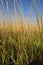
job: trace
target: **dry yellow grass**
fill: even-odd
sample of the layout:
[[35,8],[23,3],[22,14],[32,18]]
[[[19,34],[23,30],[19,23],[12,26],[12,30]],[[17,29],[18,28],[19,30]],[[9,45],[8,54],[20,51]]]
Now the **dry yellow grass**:
[[[42,44],[43,44],[43,39],[42,39],[43,38],[43,34],[42,34],[43,32],[42,32],[42,29],[40,27],[41,30],[39,34],[39,28],[38,28],[38,25],[36,24],[35,25],[30,24],[29,25],[25,21],[21,23],[18,23],[18,22],[10,22],[10,23],[5,22],[5,24],[2,23],[0,24],[0,42],[2,47],[3,45],[4,49],[2,48],[3,52],[1,50],[2,54],[5,53],[5,55],[4,56],[1,56],[3,64],[4,63],[4,60],[7,60],[5,58],[3,59],[3,57],[5,57],[6,54],[6,51],[8,53],[8,56],[10,56],[9,60],[11,58],[14,63],[18,63],[19,64],[19,61],[22,64],[23,60],[26,60],[24,62],[26,61],[27,64],[29,61],[28,59],[29,59],[29,57],[28,54],[30,55],[30,63],[35,58],[34,54],[36,54],[37,53],[36,57],[37,57],[37,54],[39,58],[42,56],[40,55],[41,51],[38,48],[39,48],[40,46],[42,46],[42,48],[43,48]],[[17,55],[17,62],[15,62],[16,60],[13,58],[13,55],[15,57],[14,55]],[[37,50],[40,51],[39,56]],[[15,49],[14,48],[16,48],[16,51],[14,52]],[[7,62],[8,64],[10,63]],[[14,46],[14,48],[13,47]],[[6,49],[8,49],[6,50]],[[38,49],[36,50],[36,49]],[[9,62],[11,62],[9,61]],[[41,37],[40,36],[41,36]],[[42,43],[42,44],[41,44]],[[14,49],[14,50],[13,49]],[[42,49],[43,50],[43,49]],[[34,51],[34,52],[33,52]],[[28,53],[28,54],[27,53]],[[6,62],[6,61],[5,61]]]

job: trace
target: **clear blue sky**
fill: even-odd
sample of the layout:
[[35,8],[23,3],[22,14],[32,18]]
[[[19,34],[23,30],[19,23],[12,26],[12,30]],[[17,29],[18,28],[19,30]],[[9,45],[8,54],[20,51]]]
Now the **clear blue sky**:
[[[28,14],[33,20],[35,16],[34,11],[34,5],[35,3],[32,3],[32,0],[21,0],[23,7],[23,9],[22,9],[25,16],[27,17]],[[8,12],[7,14],[6,2],[7,1],[8,1],[8,5],[10,14],[12,17],[13,12],[14,2],[14,0],[2,0],[3,2],[4,11],[7,17]],[[36,2],[36,5],[38,9],[38,11],[41,11],[42,15],[43,18],[43,0],[35,0]],[[2,5],[1,0],[0,1],[0,11],[2,7]],[[18,1],[18,6],[20,4],[20,0],[16,0]],[[18,12],[19,9],[19,6],[16,7]],[[16,4],[17,6],[17,3]],[[30,16],[30,15],[31,15],[32,16]]]

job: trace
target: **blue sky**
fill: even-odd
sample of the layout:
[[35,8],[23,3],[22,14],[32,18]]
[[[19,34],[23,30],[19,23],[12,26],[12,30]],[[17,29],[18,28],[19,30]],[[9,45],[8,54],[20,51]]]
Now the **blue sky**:
[[[35,15],[34,9],[35,3],[32,3],[32,0],[21,0],[23,8],[22,9],[23,12],[25,17],[29,16],[29,19],[30,17],[33,21],[35,17]],[[11,16],[13,15],[14,2],[14,0],[2,0],[3,2],[4,12],[6,16],[8,15],[6,5],[6,1],[8,1],[8,9]],[[42,16],[43,18],[43,0],[34,0],[36,1],[36,5],[38,9],[39,13],[41,10]],[[16,3],[17,7],[16,5],[17,10],[18,12],[20,8],[19,8],[18,4],[19,6],[20,4],[20,0],[16,0],[18,1],[18,3],[17,5],[17,1]],[[0,12],[2,8],[2,5],[1,0],[0,1]]]

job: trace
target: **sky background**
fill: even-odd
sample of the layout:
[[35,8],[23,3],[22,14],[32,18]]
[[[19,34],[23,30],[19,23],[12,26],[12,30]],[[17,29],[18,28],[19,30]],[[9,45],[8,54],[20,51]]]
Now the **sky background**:
[[[21,2],[20,2],[20,0],[16,0],[16,8],[18,13],[19,11],[22,12],[23,11],[24,16],[26,17],[26,19],[30,19],[31,21],[34,21],[35,20],[35,11],[34,11],[35,5],[36,5],[38,11],[37,12],[40,12],[41,10],[42,18],[43,18],[43,0],[35,0],[35,2],[32,3],[32,0],[21,0]],[[1,0],[0,0],[0,19],[1,19],[1,12],[2,12],[2,3],[4,8],[4,13],[6,17],[8,17],[8,11],[9,11],[10,14],[12,18],[13,17],[13,11],[14,11],[14,0],[2,0],[3,2],[1,2]],[[7,6],[7,4],[6,5],[7,1],[8,1],[8,11],[7,11],[7,7],[6,6]],[[23,10],[21,11],[21,10]],[[33,1],[34,1],[34,0]],[[22,2],[22,3],[21,3]],[[22,5],[22,6],[21,5]],[[20,7],[21,6],[21,7]],[[22,9],[21,9],[22,8]]]

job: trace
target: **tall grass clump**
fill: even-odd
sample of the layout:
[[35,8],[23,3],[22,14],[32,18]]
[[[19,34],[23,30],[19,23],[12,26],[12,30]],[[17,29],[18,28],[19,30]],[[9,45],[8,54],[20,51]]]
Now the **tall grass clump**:
[[[15,17],[14,22],[12,19],[10,15],[10,13],[8,7],[8,1],[6,2],[7,4],[6,3],[7,13],[9,18],[8,19],[10,19],[10,23],[9,20],[7,21],[6,17],[5,16],[3,2],[3,0],[1,0],[2,4],[2,16],[1,14],[2,20],[4,22],[0,22],[0,65],[31,65],[31,62],[32,64],[34,60],[36,64],[37,61],[38,64],[36,65],[43,65],[43,27],[42,16],[40,12],[40,20],[38,19],[38,15],[39,14],[35,14],[36,18],[36,24],[33,25],[28,23],[27,22],[25,19],[23,12],[23,11],[20,11],[23,13],[18,12],[20,13],[18,15],[16,8],[16,3],[15,2],[17,2],[17,0],[14,0],[14,6],[15,7],[11,7],[14,8],[14,12],[13,10],[14,14],[13,12],[14,16],[15,14],[14,19]],[[22,0],[19,0],[21,4],[21,5],[19,5],[17,6],[21,6],[21,10],[22,10],[23,7],[21,1]],[[35,13],[37,12],[37,10],[36,8]],[[36,7],[36,5],[33,6]],[[20,17],[21,18],[18,17],[19,15]],[[34,1],[33,2],[34,4]]]

